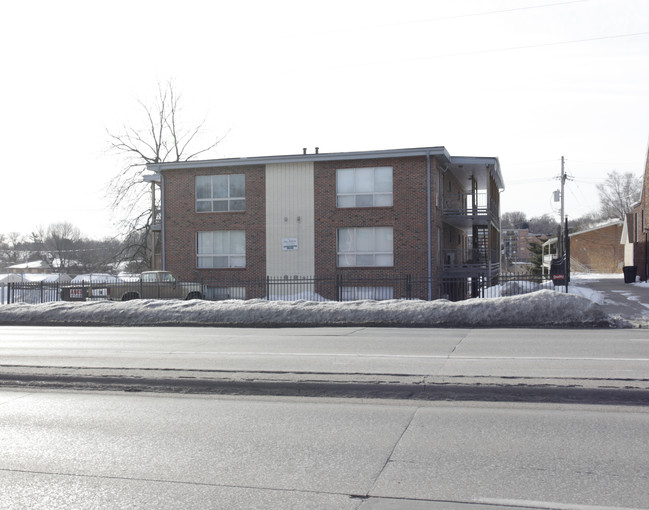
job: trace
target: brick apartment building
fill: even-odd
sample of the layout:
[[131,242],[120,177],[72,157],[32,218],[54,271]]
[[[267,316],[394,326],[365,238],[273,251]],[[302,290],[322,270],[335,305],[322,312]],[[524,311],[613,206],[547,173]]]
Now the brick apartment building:
[[[405,275],[427,280],[426,290],[414,297],[433,300],[446,294],[441,282],[442,277],[466,278],[479,275],[498,275],[500,260],[500,193],[504,188],[498,160],[492,157],[451,157],[444,147],[421,148],[339,153],[316,153],[281,156],[236,158],[154,164],[147,165],[155,173],[147,177],[159,190],[161,207],[158,224],[154,228],[159,234],[159,268],[171,271],[181,279],[209,282],[228,282],[224,293],[232,297],[258,297],[248,282],[269,277],[341,277],[346,281],[368,281]],[[371,299],[375,284],[357,283]],[[388,297],[398,298],[397,291],[388,290]],[[353,285],[346,292],[354,292]]]
[[540,246],[546,241],[547,237],[546,235],[530,233],[529,229],[503,229],[502,233],[503,255],[504,271],[519,273],[527,273],[532,264],[533,254],[530,248],[530,244],[536,244]]

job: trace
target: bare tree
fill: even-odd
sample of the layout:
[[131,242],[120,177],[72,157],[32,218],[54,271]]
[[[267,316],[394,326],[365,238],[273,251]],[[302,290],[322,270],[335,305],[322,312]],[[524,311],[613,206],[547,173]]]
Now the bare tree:
[[521,211],[514,211],[512,212],[506,212],[501,215],[501,228],[518,229],[524,229],[529,227],[527,217],[525,213]]
[[6,242],[3,242],[3,254],[2,258],[4,263],[8,265],[12,265],[24,262],[26,261],[27,255],[21,248],[22,237],[20,233],[14,231],[9,233],[6,237]]
[[632,211],[633,205],[640,200],[642,188],[642,178],[629,172],[623,174],[616,171],[608,172],[606,181],[597,185],[600,202],[600,210],[602,219],[617,219],[624,220],[625,214]]
[[549,235],[553,235],[557,231],[558,223],[556,219],[550,214],[547,213],[540,216],[531,218],[529,220],[529,228],[530,232],[537,234]]
[[9,247],[5,240],[6,237],[5,234],[0,233],[0,269],[2,269],[2,266],[5,264],[9,257],[10,252]]
[[150,240],[149,234],[154,221],[152,205],[159,199],[151,195],[153,188],[141,178],[148,163],[188,161],[215,148],[222,139],[217,137],[210,137],[205,141],[204,129],[205,119],[194,127],[186,128],[181,121],[182,113],[181,97],[177,94],[173,82],[169,81],[165,84],[158,84],[158,93],[151,105],[138,101],[139,109],[142,117],[136,127],[124,125],[119,133],[108,131],[109,150],[123,158],[124,165],[118,174],[109,181],[108,190],[112,208],[117,217],[120,230],[127,240],[124,253],[130,260],[135,259],[147,264],[150,260],[147,244]]
[[76,255],[77,245],[81,239],[80,229],[68,222],[52,223],[47,230],[47,236],[44,241],[45,246],[47,251],[51,254],[51,258],[57,261],[55,265],[61,271],[68,271],[71,263],[76,262]]
[[570,218],[569,223],[569,230],[571,233],[586,230],[595,226],[602,222],[601,214],[597,211],[592,211],[576,218]]

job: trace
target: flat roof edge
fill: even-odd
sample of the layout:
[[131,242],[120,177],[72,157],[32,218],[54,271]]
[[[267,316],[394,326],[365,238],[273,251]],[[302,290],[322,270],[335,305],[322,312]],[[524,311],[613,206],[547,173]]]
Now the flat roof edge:
[[494,165],[493,171],[496,182],[500,190],[504,191],[505,187],[501,171],[499,160],[497,157],[466,156],[453,156],[450,160],[452,165],[472,164],[481,163]]
[[216,167],[240,166],[325,161],[335,161],[388,158],[392,157],[435,156],[451,161],[451,157],[444,146],[436,147],[400,149],[331,153],[308,154],[231,158],[204,160],[193,160],[180,162],[154,163],[147,164],[147,169],[156,172],[180,169],[192,169]]

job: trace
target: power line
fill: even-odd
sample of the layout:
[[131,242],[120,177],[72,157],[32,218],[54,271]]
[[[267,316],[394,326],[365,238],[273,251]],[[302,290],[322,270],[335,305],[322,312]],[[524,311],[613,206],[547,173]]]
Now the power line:
[[328,31],[326,33],[340,33],[355,30],[365,30],[398,26],[418,24],[433,22],[443,21],[473,17],[477,17],[501,14],[513,12],[547,8],[579,3],[589,2],[593,0],[572,0],[570,1],[556,2],[547,4],[543,4],[521,7],[488,11],[481,11],[477,12],[445,16],[415,20],[364,26],[358,26]]
[[507,185],[518,184],[536,183],[541,182],[547,182],[551,181],[555,179],[554,177],[539,177],[537,178],[533,178],[513,180],[508,179],[506,182]]
[[[380,62],[376,61],[368,64],[385,64],[431,60],[440,58],[444,58],[496,53],[521,50],[542,48],[606,40],[643,36],[649,35],[649,31],[642,32],[595,37],[552,42],[490,49],[465,51],[465,52],[450,53],[421,57],[416,57],[405,59],[397,59]],[[355,65],[363,65],[356,63]]]

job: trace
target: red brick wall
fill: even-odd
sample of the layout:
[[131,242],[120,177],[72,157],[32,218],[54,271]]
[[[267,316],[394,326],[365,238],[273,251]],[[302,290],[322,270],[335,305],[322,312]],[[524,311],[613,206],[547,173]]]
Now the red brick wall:
[[620,244],[622,229],[622,225],[610,225],[610,226],[597,229],[570,236],[570,252],[571,258],[586,266],[593,272],[606,273],[621,273],[624,261],[624,247]]
[[643,234],[638,242],[634,243],[634,254],[633,252],[634,261],[633,265],[637,266],[637,274],[641,280],[645,281],[647,280],[649,265],[649,242],[645,242],[645,235]]
[[[238,281],[251,278],[264,278],[266,274],[265,225],[265,170],[263,166],[220,168],[192,170],[175,170],[164,173],[165,208],[164,208],[166,268],[182,280],[194,280],[198,279],[211,280],[223,279]],[[196,213],[195,205],[195,175],[237,174],[241,173],[246,175],[246,210],[241,212]],[[246,269],[197,269],[196,246],[197,231],[246,230]]]
[[[407,274],[417,277],[427,276],[427,224],[426,203],[427,162],[425,157],[413,157],[347,161],[319,162],[314,163],[315,239],[315,276],[332,276],[343,273],[344,278],[401,276]],[[266,277],[266,262],[265,227],[266,223],[265,170],[263,166],[240,167],[169,171],[164,173],[165,268],[184,280],[227,280],[233,282]],[[390,226],[394,229],[394,266],[389,268],[337,268],[337,229],[344,227],[369,227]],[[393,207],[336,208],[336,168],[376,167],[390,165],[393,169]],[[244,172],[246,176],[246,212],[195,213],[195,176]],[[196,261],[196,235],[198,231],[246,230],[246,269],[198,269]],[[432,206],[431,245],[433,277],[441,276],[441,260],[437,259],[438,227],[441,232],[441,208],[435,206],[439,172],[436,160],[431,157],[431,198]]]
[[[362,276],[386,276],[410,274],[414,276],[427,276],[427,226],[426,203],[427,162],[425,157],[400,158],[322,162],[315,162],[315,275],[328,275],[343,274],[344,279]],[[375,227],[392,225],[394,236],[394,266],[390,268],[337,268],[337,229],[345,227]],[[393,169],[393,207],[353,208],[336,208],[336,169],[347,168],[376,167],[390,165]],[[437,163],[431,158],[432,203],[433,207],[432,244],[434,257],[437,250],[437,227],[441,225],[441,211],[434,207],[437,182]],[[437,267],[437,259],[433,266]]]
[[[643,281],[647,280],[649,269],[647,261],[649,254],[646,253],[646,238],[645,234],[642,230],[642,219],[644,210],[645,228],[647,228],[646,222],[649,222],[649,154],[648,152],[643,179],[643,185],[640,205],[634,209],[633,214],[634,222],[627,227],[632,230],[634,244],[634,260],[633,265],[636,265],[638,269],[638,274]],[[637,219],[638,224],[637,229],[635,222]]]

